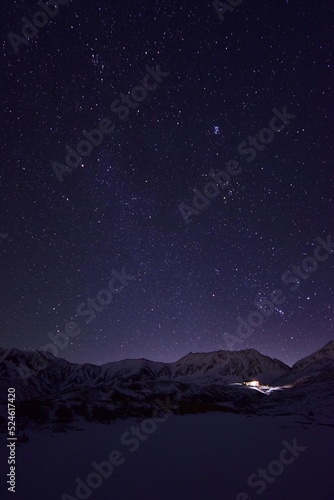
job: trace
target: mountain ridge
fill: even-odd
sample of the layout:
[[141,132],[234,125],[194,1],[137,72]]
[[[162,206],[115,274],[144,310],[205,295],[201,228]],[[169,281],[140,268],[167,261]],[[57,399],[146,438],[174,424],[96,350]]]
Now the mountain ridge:
[[[108,362],[102,365],[72,363],[62,358],[58,358],[47,352],[41,351],[22,351],[16,348],[8,349],[0,349],[0,370],[2,385],[10,381],[26,389],[30,386],[34,393],[54,390],[62,390],[79,387],[83,385],[93,387],[106,383],[115,383],[120,380],[149,381],[173,381],[200,385],[241,383],[255,378],[262,384],[270,384],[290,382],[313,372],[317,374],[325,366],[334,364],[334,340],[329,342],[319,350],[300,360],[290,367],[280,360],[263,354],[254,349],[249,349],[234,351],[223,350],[200,353],[190,352],[176,361],[170,363],[149,360],[145,358],[129,359]],[[41,360],[45,362],[43,367]]]
[[[214,351],[207,353],[189,353],[171,364],[142,358],[114,361],[101,365],[72,363],[42,351],[21,351],[17,349],[0,349],[0,405],[5,409],[9,387],[15,387],[17,404],[33,404],[35,408],[51,404],[53,408],[66,404],[76,412],[80,401],[88,405],[87,415],[93,415],[93,405],[106,409],[113,418],[126,418],[132,415],[142,416],[152,412],[156,401],[171,400],[177,412],[211,411],[206,409],[253,414],[301,414],[316,413],[327,416],[334,414],[334,405],[331,401],[334,377],[334,340],[290,367],[281,361],[262,354],[254,349],[234,351]],[[257,384],[250,385],[246,383],[255,380]]]
[[93,366],[104,366],[113,363],[118,363],[128,361],[141,361],[159,363],[166,365],[176,364],[182,361],[192,355],[196,356],[203,355],[207,356],[220,353],[233,354],[252,353],[257,353],[280,363],[291,369],[301,361],[304,360],[330,346],[334,348],[334,340],[330,340],[323,347],[307,356],[295,362],[291,367],[278,358],[272,358],[271,356],[264,354],[253,348],[235,350],[222,350],[198,352],[193,352],[191,351],[175,361],[168,362],[164,361],[157,361],[143,357],[137,358],[125,358],[118,360],[105,362],[101,365],[97,365],[93,363],[80,363],[72,362],[60,357],[55,356],[47,351],[39,350],[23,350],[16,348],[4,348],[0,347],[0,364],[4,357],[4,353],[17,354],[24,354],[22,353],[31,354],[38,353],[45,357],[49,357],[52,359],[61,359],[68,363],[78,365],[83,365],[87,364]]

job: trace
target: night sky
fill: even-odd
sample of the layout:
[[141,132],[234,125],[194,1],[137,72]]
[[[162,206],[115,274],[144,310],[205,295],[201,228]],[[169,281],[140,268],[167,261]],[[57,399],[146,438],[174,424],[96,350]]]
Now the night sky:
[[[174,361],[190,352],[253,348],[290,364],[318,349],[333,338],[334,316],[334,255],[318,263],[315,272],[305,273],[299,284],[291,279],[293,265],[300,266],[304,258],[313,256],[319,237],[326,242],[333,230],[333,148],[330,136],[333,129],[332,46],[333,1],[306,2],[302,0],[241,1],[234,9],[219,15],[211,1],[99,0],[61,4],[58,13],[26,43],[9,41],[8,32],[22,36],[23,16],[29,20],[42,8],[34,0],[4,0],[1,16],[2,51],[1,60],[1,161],[0,284],[1,289],[0,346],[6,348],[41,349],[73,319],[81,329],[57,355],[70,361],[100,364],[120,359],[141,357],[163,361]],[[225,332],[237,336],[238,317],[246,318],[255,308],[253,301],[264,301],[277,288],[287,299],[243,341],[227,344]],[[67,146],[75,150],[84,135],[109,118],[109,134],[72,168],[57,177],[55,165],[66,165]],[[241,167],[225,188],[216,184],[219,193],[202,209],[193,207],[194,188],[202,193],[212,174],[226,170],[228,162],[234,161]],[[271,142],[248,144],[285,106],[289,115],[288,124],[278,118]],[[94,299],[111,282],[114,286],[111,303],[102,306]],[[116,280],[113,272],[131,276],[125,284]],[[83,311],[96,307],[94,313],[76,316],[78,306]],[[139,90],[146,73],[149,90]],[[282,274],[290,270],[290,283],[283,283]],[[191,207],[188,218],[180,213],[183,206]],[[255,153],[244,153],[251,146]]]

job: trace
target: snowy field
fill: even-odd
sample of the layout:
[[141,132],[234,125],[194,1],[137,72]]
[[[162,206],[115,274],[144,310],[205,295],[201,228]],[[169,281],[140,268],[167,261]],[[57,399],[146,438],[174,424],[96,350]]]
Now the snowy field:
[[[305,424],[305,417],[250,417],[219,413],[201,415],[169,416],[167,420],[158,424],[156,429],[142,442],[138,439],[130,442],[127,434],[126,445],[121,443],[121,435],[140,423],[133,419],[117,422],[107,425],[83,422],[84,430],[59,433],[27,431],[30,441],[17,447],[16,494],[8,493],[3,479],[8,467],[4,459],[4,435],[1,440],[1,488],[0,495],[2,499],[12,498],[16,500],[72,500],[76,498],[96,500],[185,500],[189,499],[208,500],[251,500],[259,498],[265,500],[334,500],[333,450],[334,427],[317,423]],[[113,450],[118,450],[114,460],[122,463],[114,468],[109,478],[103,479],[101,485],[90,493],[82,490],[79,498],[75,493],[77,476],[85,482],[88,475],[95,471],[91,463],[106,461]],[[269,476],[271,483],[258,479],[255,487],[247,484],[248,478],[260,468],[266,469],[271,462],[278,459],[284,447],[283,441],[293,444],[294,438],[299,447],[306,448],[298,452],[293,462],[290,451],[283,456],[292,463],[274,466],[272,470],[280,472],[277,477]],[[261,481],[266,487],[261,494]]]

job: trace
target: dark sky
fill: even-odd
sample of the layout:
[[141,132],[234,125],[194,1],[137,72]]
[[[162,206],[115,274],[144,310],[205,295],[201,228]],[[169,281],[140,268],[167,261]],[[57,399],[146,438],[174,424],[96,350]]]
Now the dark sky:
[[[60,7],[53,19],[30,35],[29,43],[9,41],[8,32],[22,36],[23,16],[29,20],[41,9],[35,1],[3,0],[1,18],[1,168],[0,279],[1,292],[0,345],[5,348],[42,349],[73,318],[81,331],[68,341],[63,334],[58,355],[70,361],[100,363],[126,358],[142,357],[171,362],[190,352],[253,348],[290,364],[314,351],[333,338],[334,315],[333,282],[334,256],[321,249],[322,262],[312,261],[319,237],[326,242],[333,228],[333,120],[332,1],[276,0],[255,2],[244,0],[221,20],[211,1],[117,0],[72,1]],[[53,162],[65,165],[66,146],[76,149],[85,132],[96,129],[103,118],[110,118],[114,130],[71,170],[58,181]],[[237,336],[238,319],[257,310],[252,302],[265,300],[275,288],[283,291],[285,301],[243,341],[226,342],[225,332]],[[193,208],[194,188],[202,193],[212,173],[222,172],[233,159],[239,163],[239,172],[225,188],[216,184],[218,193],[203,210]],[[118,290],[108,305],[86,304],[111,282]],[[260,133],[263,141],[247,146],[271,121],[285,106],[291,119],[273,121],[281,131]],[[126,96],[136,87],[141,86],[148,69],[159,65],[163,76],[145,78],[150,90],[135,89],[136,99]],[[311,272],[304,272],[299,284],[291,278],[307,256]],[[120,273],[136,276],[124,286],[113,278],[113,269]],[[187,224],[179,208],[182,202],[192,208]],[[83,311],[96,307],[94,314],[75,317],[79,305]],[[250,146],[255,152],[241,155]],[[120,108],[120,99],[129,100]]]

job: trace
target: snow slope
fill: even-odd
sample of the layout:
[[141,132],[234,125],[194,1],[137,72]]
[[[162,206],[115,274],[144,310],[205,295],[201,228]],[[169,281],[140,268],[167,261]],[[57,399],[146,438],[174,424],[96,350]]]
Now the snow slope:
[[[334,476],[332,472],[333,429],[314,421],[302,423],[296,417],[251,417],[213,413],[208,415],[171,416],[141,443],[136,451],[131,453],[129,447],[121,443],[121,435],[139,422],[133,420],[119,421],[109,425],[86,424],[81,432],[75,431],[59,434],[29,432],[30,442],[17,448],[17,491],[14,496],[5,491],[4,484],[0,482],[0,497],[5,500],[12,498],[19,500],[60,500],[65,492],[75,499],[75,481],[77,477],[84,481],[93,470],[92,461],[99,463],[107,460],[112,450],[120,451],[125,462],[114,469],[110,477],[103,480],[100,486],[91,492],[90,500],[183,500],[187,499],[206,500],[236,500],[241,492],[248,496],[238,497],[244,500],[253,500],[259,497],[263,500],[333,500]],[[257,489],[248,485],[248,478],[260,468],[267,469],[271,462],[278,459],[283,448],[283,440],[291,444],[295,439],[297,445],[306,449],[269,484],[261,495],[256,494]],[[3,446],[0,452],[2,457],[4,450]]]

